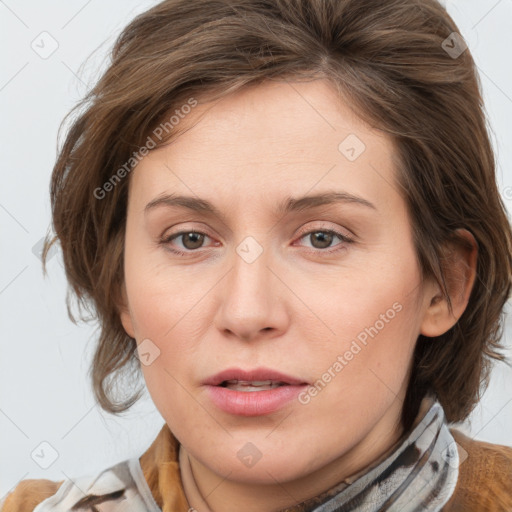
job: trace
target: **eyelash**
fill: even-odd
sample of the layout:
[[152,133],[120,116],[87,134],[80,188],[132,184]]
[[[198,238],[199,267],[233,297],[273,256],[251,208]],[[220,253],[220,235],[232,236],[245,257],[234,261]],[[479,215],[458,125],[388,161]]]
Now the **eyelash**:
[[[344,244],[350,244],[354,242],[354,240],[346,235],[338,231],[330,229],[315,229],[302,233],[299,239],[301,239],[308,235],[316,233],[325,233],[337,236],[342,242],[333,248],[319,249],[309,249],[310,252],[319,253],[325,253],[330,254],[338,252],[345,249]],[[192,233],[207,236],[205,237],[211,238],[204,232],[193,230],[188,230],[184,231],[180,231],[172,234],[162,239],[161,243],[168,246],[172,240],[186,234]],[[167,247],[169,251],[180,256],[187,256],[199,251],[199,249],[184,251],[177,249]]]

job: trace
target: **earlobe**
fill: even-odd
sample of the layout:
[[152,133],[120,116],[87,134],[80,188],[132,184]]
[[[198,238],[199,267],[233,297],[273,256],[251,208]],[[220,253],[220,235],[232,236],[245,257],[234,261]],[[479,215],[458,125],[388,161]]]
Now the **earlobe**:
[[455,231],[456,238],[443,251],[442,269],[445,277],[446,286],[451,305],[438,284],[433,286],[430,294],[426,297],[429,302],[422,323],[420,333],[428,337],[434,337],[442,335],[455,325],[467,307],[476,276],[476,271],[478,251],[476,240],[470,232],[464,229],[459,229]]
[[132,322],[131,317],[128,311],[127,310],[123,310],[120,315],[121,321],[124,328],[124,329],[129,337],[134,338],[135,338],[135,335]]
[[126,289],[124,282],[121,287],[121,293],[122,297],[121,304],[119,308],[119,313],[122,325],[128,336],[135,339],[135,333],[131,316],[128,305]]

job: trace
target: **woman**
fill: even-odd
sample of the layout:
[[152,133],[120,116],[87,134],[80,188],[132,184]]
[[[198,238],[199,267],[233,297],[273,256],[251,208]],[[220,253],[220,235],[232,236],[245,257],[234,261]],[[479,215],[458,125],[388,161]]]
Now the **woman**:
[[477,403],[493,359],[500,359],[501,314],[511,286],[511,229],[496,185],[494,157],[487,133],[475,65],[452,19],[435,0],[240,0],[162,1],[134,20],[116,41],[110,66],[84,102],[60,152],[52,178],[53,225],[63,250],[67,278],[80,303],[94,307],[102,328],[92,368],[93,387],[99,404],[110,413],[124,412],[138,399],[140,390],[120,401],[113,391],[121,373],[140,368],[151,397],[166,423],[146,453],[98,473],[64,481],[23,480],[4,502],[2,511],[126,510],[203,511],[501,511],[512,509],[512,448],[471,439],[448,425],[465,419]]

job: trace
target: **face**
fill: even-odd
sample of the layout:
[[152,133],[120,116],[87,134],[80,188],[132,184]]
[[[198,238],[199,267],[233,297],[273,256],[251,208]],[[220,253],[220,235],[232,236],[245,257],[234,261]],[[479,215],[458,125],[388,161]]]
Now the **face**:
[[150,395],[164,419],[198,468],[240,482],[293,482],[312,474],[350,474],[372,461],[401,436],[400,417],[413,350],[431,298],[422,282],[405,203],[398,191],[391,140],[364,124],[336,95],[325,80],[302,83],[273,83],[247,88],[213,104],[200,104],[180,122],[190,128],[168,145],[148,153],[131,175],[125,246],[125,276],[126,308],[121,317],[124,327],[148,355],[141,366]]

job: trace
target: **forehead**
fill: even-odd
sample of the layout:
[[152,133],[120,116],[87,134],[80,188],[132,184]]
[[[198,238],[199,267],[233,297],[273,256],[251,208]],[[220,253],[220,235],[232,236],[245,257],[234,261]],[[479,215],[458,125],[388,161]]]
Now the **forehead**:
[[388,136],[368,126],[337,96],[329,81],[320,79],[308,82],[270,82],[244,88],[215,102],[199,104],[180,120],[180,134],[169,144],[151,152],[137,166],[131,177],[135,196],[147,202],[163,192],[176,191],[212,199],[259,198],[292,193],[303,195],[310,191],[342,190],[358,195],[367,194],[387,202],[389,194],[396,194],[395,175],[393,159],[394,147]]

